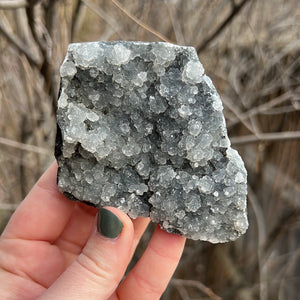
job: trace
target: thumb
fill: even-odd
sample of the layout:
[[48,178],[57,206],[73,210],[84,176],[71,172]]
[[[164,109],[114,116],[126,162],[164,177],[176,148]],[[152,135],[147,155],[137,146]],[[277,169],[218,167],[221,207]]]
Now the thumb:
[[115,208],[110,207],[108,208],[103,208],[99,210],[98,229],[101,233],[95,231],[90,237],[86,245],[78,257],[54,283],[39,299],[108,299],[114,292],[118,286],[125,272],[131,258],[134,232],[132,221],[126,214]]

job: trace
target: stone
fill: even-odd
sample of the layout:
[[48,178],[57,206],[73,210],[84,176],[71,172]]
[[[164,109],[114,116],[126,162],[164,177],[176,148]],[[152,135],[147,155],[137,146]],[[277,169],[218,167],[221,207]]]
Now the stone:
[[61,88],[57,106],[57,133],[55,154],[58,162],[58,189],[72,200],[83,201],[96,207],[109,206],[117,207],[133,218],[140,216],[150,218],[168,232],[179,234],[188,238],[216,243],[234,240],[246,231],[248,224],[246,210],[247,174],[242,160],[237,151],[232,149],[227,134],[221,99],[199,60],[195,49],[166,43],[122,42],[93,42],[71,44],[60,70],[61,78]]

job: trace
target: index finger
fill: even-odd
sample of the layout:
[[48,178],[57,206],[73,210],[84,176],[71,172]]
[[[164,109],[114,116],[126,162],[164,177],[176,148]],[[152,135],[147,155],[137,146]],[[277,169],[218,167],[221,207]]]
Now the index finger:
[[31,240],[40,240],[52,242],[58,238],[68,222],[72,214],[75,203],[67,199],[64,195],[59,192],[56,182],[57,170],[57,163],[55,162],[51,164],[51,165],[37,182],[12,216],[7,226],[2,235],[4,238],[17,238]]
[[129,299],[133,300],[138,299],[150,300],[159,299],[167,286],[177,266],[184,248],[186,238],[175,234],[168,233],[161,229],[158,225],[149,243],[147,248],[141,258],[120,285],[118,289],[118,295],[123,299]]

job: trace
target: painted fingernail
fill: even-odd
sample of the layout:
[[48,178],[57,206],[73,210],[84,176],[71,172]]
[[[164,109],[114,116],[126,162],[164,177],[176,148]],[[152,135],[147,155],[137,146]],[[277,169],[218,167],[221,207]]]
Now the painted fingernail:
[[98,230],[102,235],[108,238],[114,238],[118,237],[122,230],[123,226],[123,224],[119,218],[113,213],[111,211],[104,208],[100,208],[102,209],[99,209],[98,220],[97,224]]

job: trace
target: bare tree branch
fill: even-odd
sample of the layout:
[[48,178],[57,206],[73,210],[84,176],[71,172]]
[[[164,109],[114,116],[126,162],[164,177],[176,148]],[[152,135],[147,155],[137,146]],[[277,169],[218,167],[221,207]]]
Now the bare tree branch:
[[125,37],[121,32],[120,27],[121,27],[115,19],[110,16],[101,9],[91,2],[86,0],[82,0],[83,3],[91,10],[106,22],[114,31],[115,32],[119,35],[121,39],[125,39]]
[[211,299],[216,300],[222,300],[222,298],[217,295],[209,288],[199,281],[194,280],[176,279],[172,279],[171,282],[171,284],[175,285],[188,286],[192,287],[197,288],[205,294]]
[[0,1],[0,9],[14,9],[23,8],[27,6],[27,1],[25,0],[11,0],[7,1],[8,0],[4,1]]
[[248,121],[249,120],[245,120],[240,117],[241,113],[237,107],[232,103],[225,98],[227,97],[223,97],[223,102],[224,106],[226,106],[237,118],[249,131],[256,135],[257,133],[253,127]]
[[8,146],[22,150],[27,151],[33,152],[46,155],[51,155],[51,152],[47,149],[32,145],[30,145],[26,144],[11,140],[6,138],[0,137],[0,144],[7,146]]
[[235,145],[254,143],[265,141],[283,141],[287,140],[300,139],[300,131],[289,131],[285,132],[267,133],[260,133],[256,136],[252,135],[248,135],[235,137],[230,138],[232,144]]
[[258,106],[255,106],[249,110],[245,112],[241,112],[238,119],[233,120],[228,122],[227,127],[231,127],[235,125],[243,120],[245,120],[253,116],[258,114],[267,112],[270,109],[292,98],[293,97],[292,93],[289,91],[265,103]]
[[166,42],[173,43],[173,42],[166,37],[149,26],[138,19],[124,8],[117,0],[111,0],[112,3],[116,6],[128,17],[134,22],[147,31],[161,40]]
[[166,0],[164,0],[164,3],[168,11],[170,18],[172,26],[176,41],[176,43],[180,45],[184,45],[186,44],[183,32],[182,33],[181,22],[178,22],[178,16],[177,11],[175,6],[170,4],[170,2]]
[[82,8],[82,4],[83,4],[81,0],[77,0],[77,1],[76,5],[75,10],[72,16],[71,29],[71,41],[75,40],[74,39],[77,22],[80,14],[80,12]]
[[40,64],[39,60],[36,58],[35,58],[33,54],[29,52],[27,48],[18,37],[13,34],[14,33],[8,32],[8,31],[1,21],[0,22],[0,33],[2,33],[10,43],[22,53],[23,53],[31,64],[38,67]]
[[37,3],[37,0],[30,0],[32,1],[28,1],[28,5],[26,8],[27,19],[29,27],[31,31],[33,37],[38,46],[39,46],[40,50],[44,57],[46,57],[46,47],[41,40],[38,35],[35,22],[36,22],[35,16],[35,12],[34,8]]
[[229,15],[217,29],[209,36],[197,47],[196,46],[196,50],[198,54],[206,48],[210,43],[213,40],[229,25],[238,14],[240,11],[245,5],[249,0],[244,0],[240,2],[242,3],[236,4],[235,5],[233,1],[232,9],[231,13]]
[[256,219],[258,235],[257,248],[258,263],[259,273],[260,278],[259,283],[260,299],[267,299],[268,291],[266,283],[267,281],[267,268],[263,268],[263,245],[265,242],[267,238],[267,233],[265,221],[263,211],[260,203],[259,202],[255,193],[252,189],[250,185],[248,183],[248,198],[253,210]]

